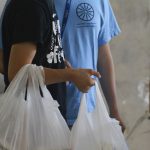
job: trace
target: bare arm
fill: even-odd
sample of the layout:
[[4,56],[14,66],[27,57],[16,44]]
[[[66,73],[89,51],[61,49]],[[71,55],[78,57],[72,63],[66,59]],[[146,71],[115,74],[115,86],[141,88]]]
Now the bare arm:
[[[68,81],[71,81],[75,83],[75,84],[78,88],[80,90],[83,92],[87,92],[89,88],[93,85],[94,85],[94,80],[90,77],[91,75],[100,76],[99,73],[90,69],[56,69],[44,68],[45,76],[45,82],[46,84],[50,84]],[[11,49],[9,64],[8,71],[8,76],[10,81],[14,78],[15,74],[19,71],[21,67],[27,64],[31,64],[34,57],[36,53],[36,44],[32,43],[20,43],[18,44],[14,44]]]
[[110,112],[110,116],[115,118],[119,120],[123,130],[124,132],[125,127],[120,117],[117,106],[117,97],[116,90],[115,75],[114,66],[112,56],[110,50],[109,44],[108,44],[101,46],[99,50],[98,63],[98,71],[102,72],[101,73],[102,79],[101,77],[100,81],[104,95],[108,104]]

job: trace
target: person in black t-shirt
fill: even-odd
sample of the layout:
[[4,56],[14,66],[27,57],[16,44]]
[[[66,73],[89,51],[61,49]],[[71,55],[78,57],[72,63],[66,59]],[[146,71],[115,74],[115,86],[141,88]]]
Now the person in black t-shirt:
[[65,81],[71,81],[83,92],[87,92],[90,87],[94,85],[94,80],[90,77],[93,75],[100,76],[99,72],[89,69],[81,69],[65,68],[64,52],[61,45],[59,23],[53,4],[52,0],[11,0],[5,10],[3,19],[2,24],[2,39],[3,49],[4,79],[7,87],[9,83],[14,77],[18,71],[23,65],[33,63],[37,65],[42,65],[44,68],[45,78],[45,82],[54,99],[58,101],[60,105],[60,110],[65,119],[66,108],[65,103]]

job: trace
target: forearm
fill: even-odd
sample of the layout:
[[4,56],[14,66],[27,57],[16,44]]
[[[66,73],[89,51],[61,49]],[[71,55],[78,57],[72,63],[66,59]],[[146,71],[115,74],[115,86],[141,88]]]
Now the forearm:
[[74,70],[72,69],[56,69],[44,68],[45,80],[45,84],[49,85],[50,84],[58,83],[62,82],[71,81],[74,79],[72,79]]
[[116,91],[115,74],[113,60],[111,55],[109,45],[105,45],[101,47],[99,51],[98,71],[102,72],[101,73],[101,77],[102,76],[100,80],[100,81],[104,95],[108,104],[110,112],[110,115],[113,116],[117,114],[118,114],[117,103],[116,101],[117,97]]

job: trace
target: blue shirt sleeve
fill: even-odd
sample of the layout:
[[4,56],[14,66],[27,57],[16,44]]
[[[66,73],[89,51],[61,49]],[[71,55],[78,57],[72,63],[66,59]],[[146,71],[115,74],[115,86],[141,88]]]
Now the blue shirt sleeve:
[[109,0],[104,0],[103,3],[105,4],[101,5],[105,8],[103,8],[102,25],[99,35],[98,40],[98,45],[99,47],[109,42],[113,37],[118,35],[121,31],[118,24],[114,14],[110,3]]

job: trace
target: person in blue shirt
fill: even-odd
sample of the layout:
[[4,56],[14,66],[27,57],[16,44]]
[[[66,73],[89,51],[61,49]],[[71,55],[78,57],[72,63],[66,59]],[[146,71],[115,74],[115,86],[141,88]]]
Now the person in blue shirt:
[[[115,79],[114,66],[109,44],[109,42],[112,38],[120,33],[120,29],[117,22],[115,17],[111,6],[109,0],[55,0],[55,5],[57,14],[60,21],[61,29],[63,30],[62,35],[62,42],[65,53],[66,58],[73,68],[89,68],[97,70],[101,73],[101,77],[100,81],[104,95],[107,101],[109,108],[110,112],[110,116],[115,118],[119,120],[124,132],[125,126],[119,114],[117,106],[117,100]],[[67,86],[67,123],[72,126],[77,117],[80,104],[81,95],[82,93],[77,89],[73,83],[69,83]],[[95,108],[95,87],[92,87],[87,94],[87,98],[88,110],[91,111]],[[66,15],[67,13],[67,17],[63,17]]]

